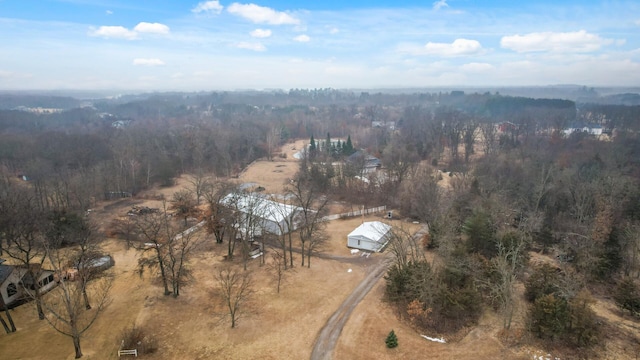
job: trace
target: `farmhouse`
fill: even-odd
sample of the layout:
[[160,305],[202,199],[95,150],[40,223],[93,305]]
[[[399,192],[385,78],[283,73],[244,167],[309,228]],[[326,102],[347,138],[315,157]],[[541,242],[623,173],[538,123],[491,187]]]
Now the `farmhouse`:
[[571,123],[567,128],[563,130],[564,135],[567,136],[571,135],[573,133],[577,133],[581,132],[586,133],[592,135],[602,135],[603,131],[602,126],[595,124]]
[[[13,303],[27,296],[25,290],[35,290],[35,283],[26,268],[2,264],[3,260],[0,260],[0,303],[9,306]],[[49,291],[58,284],[55,282],[53,271],[47,270],[40,270],[38,280],[40,293],[45,293]]]
[[243,215],[239,217],[238,226],[242,232],[249,233],[256,236],[260,236],[262,231],[278,235],[282,235],[297,229],[300,223],[300,219],[299,215],[302,211],[302,208],[292,205],[275,202],[259,195],[250,193],[231,193],[221,200],[222,204]]
[[364,174],[368,174],[376,171],[381,168],[382,163],[379,159],[373,156],[368,154],[361,150],[359,150],[349,156],[346,160],[347,163],[357,168],[359,173]]
[[381,251],[390,239],[392,226],[378,221],[373,221],[371,222],[365,222],[348,234],[348,240],[347,245],[348,247],[363,250],[377,252]]

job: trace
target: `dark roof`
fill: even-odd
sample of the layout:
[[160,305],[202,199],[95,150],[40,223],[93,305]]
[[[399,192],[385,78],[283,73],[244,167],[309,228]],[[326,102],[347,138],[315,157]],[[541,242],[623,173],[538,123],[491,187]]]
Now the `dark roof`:
[[381,166],[381,161],[377,158],[371,155],[367,154],[363,151],[359,150],[348,157],[347,157],[346,161],[351,163],[361,161],[363,158],[365,167],[376,167]]
[[9,276],[12,272],[13,272],[14,268],[13,266],[1,265],[0,266],[0,284],[2,284]]

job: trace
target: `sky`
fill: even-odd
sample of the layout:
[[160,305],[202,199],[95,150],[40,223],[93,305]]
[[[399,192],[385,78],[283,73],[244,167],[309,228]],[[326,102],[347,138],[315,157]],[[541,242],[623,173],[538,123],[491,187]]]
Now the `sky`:
[[195,91],[252,89],[335,88],[421,88],[451,86],[539,86],[565,84],[592,86],[640,86],[640,1],[545,0],[537,1],[489,0],[383,1],[346,0],[338,1],[253,0],[256,2],[151,0],[0,0],[0,90],[72,90]]

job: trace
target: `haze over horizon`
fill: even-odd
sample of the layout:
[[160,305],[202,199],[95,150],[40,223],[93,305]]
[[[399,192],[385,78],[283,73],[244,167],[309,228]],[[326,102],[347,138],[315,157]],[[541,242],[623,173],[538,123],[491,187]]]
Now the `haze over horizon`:
[[536,1],[523,4],[499,0],[478,3],[470,0],[408,1],[364,1],[308,3],[289,0],[270,0],[247,3],[221,1],[183,2],[142,0],[138,1],[66,0],[0,0],[0,34],[3,44],[0,50],[0,90],[110,89],[160,91],[182,91],[287,88],[419,88],[457,86],[541,86],[553,84],[576,84],[590,86],[640,86],[640,4],[632,1]]

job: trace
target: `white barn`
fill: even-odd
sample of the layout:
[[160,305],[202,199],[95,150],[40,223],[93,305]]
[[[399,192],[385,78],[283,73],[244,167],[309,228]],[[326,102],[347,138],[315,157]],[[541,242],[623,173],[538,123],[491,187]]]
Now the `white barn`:
[[300,222],[299,215],[302,211],[302,208],[292,205],[280,203],[276,202],[254,194],[231,193],[222,199],[221,203],[233,210],[241,212],[244,215],[239,224],[241,231],[246,232],[250,232],[259,237],[263,231],[278,235],[282,235],[297,229]]
[[376,220],[371,222],[365,222],[348,234],[347,247],[369,251],[378,252],[387,244],[391,237],[391,231],[392,227],[389,225]]

